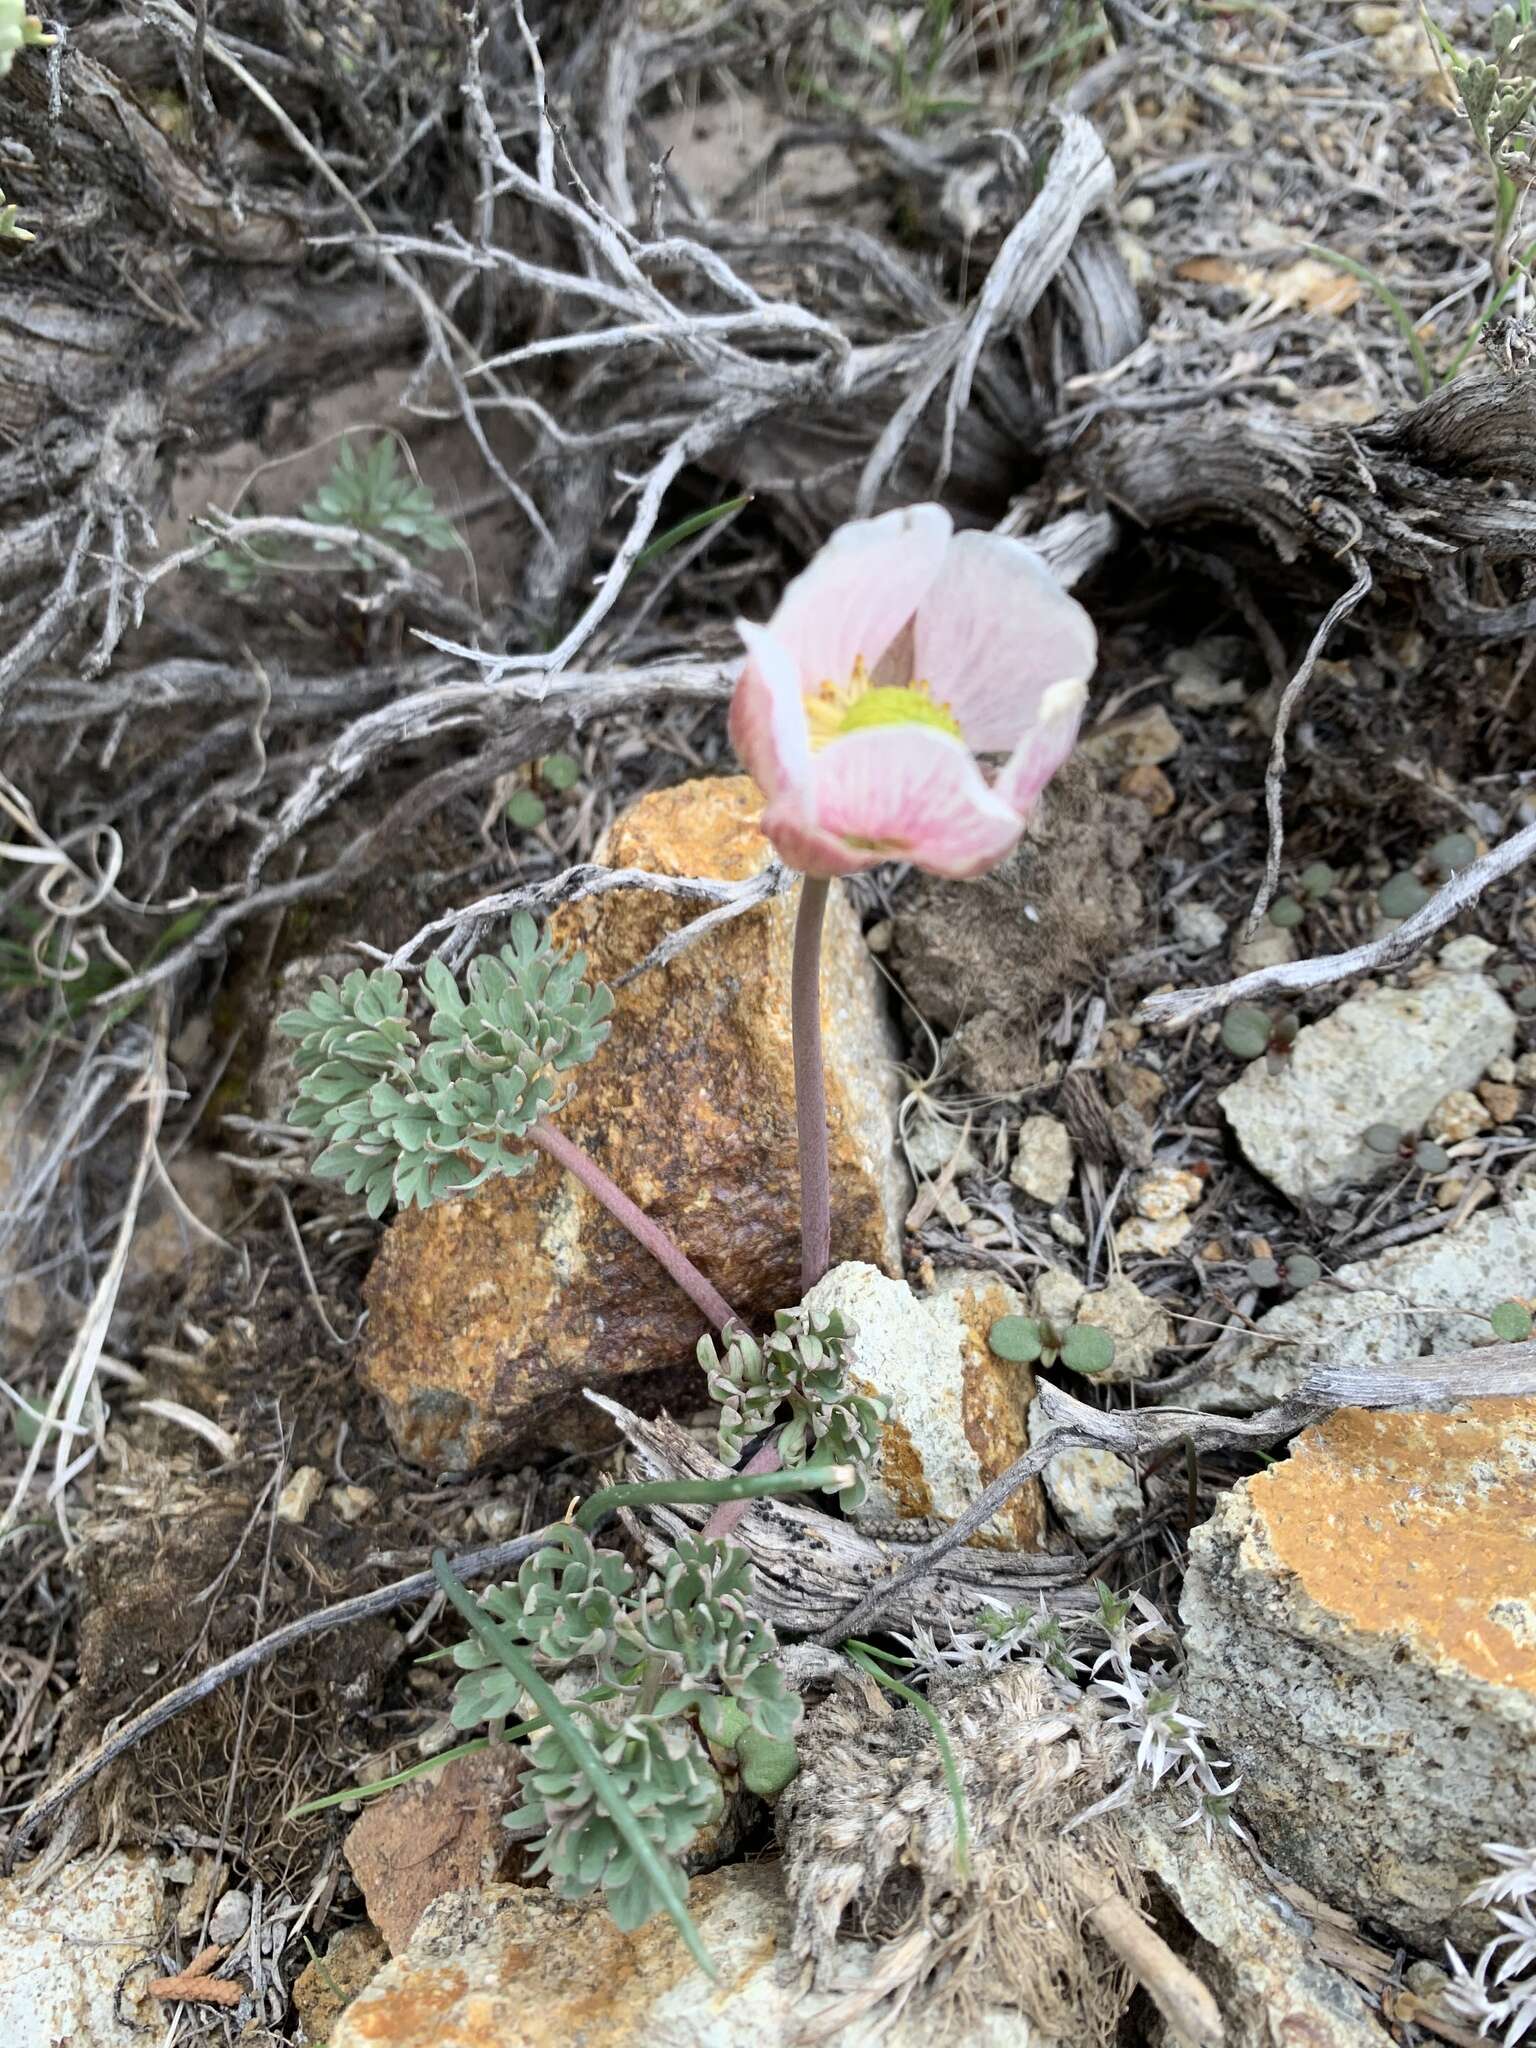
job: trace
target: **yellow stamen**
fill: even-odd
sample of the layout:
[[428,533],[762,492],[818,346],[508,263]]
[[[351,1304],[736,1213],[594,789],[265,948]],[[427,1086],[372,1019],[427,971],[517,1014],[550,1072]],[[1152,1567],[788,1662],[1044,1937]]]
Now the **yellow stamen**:
[[934,699],[930,685],[920,679],[901,687],[876,685],[870,677],[862,656],[855,658],[852,674],[844,684],[825,679],[804,705],[813,751],[818,751],[833,740],[852,732],[885,725],[922,724],[962,737],[961,730],[948,705]]

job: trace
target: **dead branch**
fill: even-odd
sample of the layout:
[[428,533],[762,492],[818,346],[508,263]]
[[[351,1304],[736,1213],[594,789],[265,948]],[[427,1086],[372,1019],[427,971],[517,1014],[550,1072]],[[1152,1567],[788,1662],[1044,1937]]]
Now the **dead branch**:
[[998,1512],[1025,1481],[1037,1475],[1058,1451],[1075,1447],[1101,1448],[1143,1458],[1186,1442],[1198,1453],[1238,1445],[1264,1445],[1281,1441],[1341,1408],[1445,1408],[1473,1398],[1536,1393],[1536,1341],[1512,1345],[1495,1345],[1417,1362],[1399,1372],[1372,1373],[1332,1367],[1313,1374],[1285,1400],[1249,1418],[1215,1416],[1168,1407],[1142,1410],[1096,1410],[1048,1382],[1041,1382],[1038,1397],[1052,1434],[991,1483],[949,1529],[921,1549],[887,1581],[875,1585],[816,1638],[828,1648],[869,1629],[883,1614],[907,1614],[919,1586],[938,1570],[950,1568],[951,1554]]
[[1269,832],[1263,876],[1245,925],[1244,938],[1251,938],[1273,899],[1277,888],[1284,843],[1282,797],[1286,760],[1286,741],[1290,719],[1336,626],[1356,609],[1372,588],[1371,570],[1362,563],[1354,563],[1354,579],[1349,589],[1337,598],[1315,632],[1302,661],[1283,692],[1276,713],[1271,749],[1265,772],[1265,798]]
[[1384,969],[1407,959],[1494,883],[1536,855],[1536,823],[1513,834],[1453,876],[1423,906],[1389,932],[1343,953],[1256,969],[1229,982],[1204,988],[1179,990],[1147,997],[1135,1013],[1137,1020],[1164,1029],[1178,1029],[1210,1011],[1277,992],[1304,993]]
[[794,875],[773,860],[757,874],[741,882],[661,875],[638,869],[615,869],[592,863],[581,864],[543,882],[487,896],[427,924],[392,954],[378,958],[393,968],[409,967],[423,947],[446,934],[449,942],[435,949],[454,969],[475,950],[488,926],[522,911],[547,912],[557,906],[628,889],[639,889],[685,901],[709,903],[715,908],[674,933],[621,978],[620,985],[681,952],[707,929],[737,916],[783,892],[793,884]]
[[[754,1565],[754,1602],[775,1626],[791,1633],[831,1635],[825,1624],[845,1605],[850,1588],[909,1583],[903,1561],[928,1555],[923,1546],[867,1537],[850,1524],[797,1500],[757,1502],[733,1531],[733,1540],[747,1551]],[[949,1545],[933,1578],[913,1577],[911,1605],[897,1605],[904,1622],[943,1627],[946,1617],[972,1612],[990,1598],[1011,1605],[1043,1598],[1051,1605],[1082,1606],[1088,1597],[1077,1555],[1038,1555],[992,1548],[954,1550]],[[635,1469],[644,1478],[720,1478],[730,1470],[669,1417],[646,1421],[608,1398],[589,1392],[587,1398],[615,1423],[629,1445]],[[651,1519],[670,1536],[704,1523],[708,1509],[650,1510]]]

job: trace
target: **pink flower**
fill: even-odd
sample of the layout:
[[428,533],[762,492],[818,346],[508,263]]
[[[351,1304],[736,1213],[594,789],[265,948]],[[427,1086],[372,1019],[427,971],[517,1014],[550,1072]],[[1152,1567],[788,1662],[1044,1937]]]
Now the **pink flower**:
[[[1096,657],[1096,634],[1086,611],[1062,589],[1041,556],[1021,541],[983,532],[954,533],[948,513],[929,503],[843,526],[787,589],[767,626],[737,621],[749,653],[735,690],[729,723],[736,751],[767,797],[761,828],[790,866],[820,876],[847,874],[895,857],[948,877],[973,877],[1010,852],[1038,795],[1073,747]],[[977,757],[1003,757],[989,782]]]

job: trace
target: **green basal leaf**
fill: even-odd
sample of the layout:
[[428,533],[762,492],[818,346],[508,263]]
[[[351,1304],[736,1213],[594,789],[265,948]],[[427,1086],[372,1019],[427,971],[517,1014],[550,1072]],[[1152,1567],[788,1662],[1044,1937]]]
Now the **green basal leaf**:
[[1392,876],[1378,891],[1379,908],[1384,916],[1395,918],[1406,918],[1428,903],[1430,893],[1410,870],[1403,870]]
[[1109,1332],[1094,1325],[1078,1323],[1065,1333],[1060,1346],[1061,1362],[1072,1370],[1088,1375],[1103,1373],[1113,1364],[1115,1352],[1114,1341]]
[[1238,1004],[1226,1012],[1221,1027],[1221,1043],[1233,1056],[1248,1062],[1259,1058],[1268,1050],[1274,1026],[1267,1012],[1252,1004]]
[[1040,1326],[1033,1318],[1009,1314],[994,1321],[988,1330],[988,1344],[994,1355],[1010,1363],[1032,1363],[1041,1357],[1043,1342]]
[[1533,1319],[1531,1310],[1521,1301],[1507,1300],[1496,1305],[1490,1313],[1489,1319],[1494,1337],[1505,1343],[1524,1343],[1532,1337]]

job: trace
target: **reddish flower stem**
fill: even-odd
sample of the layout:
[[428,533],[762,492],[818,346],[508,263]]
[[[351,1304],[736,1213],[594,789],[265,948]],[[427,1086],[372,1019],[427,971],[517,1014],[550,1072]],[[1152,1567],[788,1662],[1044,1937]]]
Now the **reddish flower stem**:
[[803,877],[794,939],[791,980],[793,1061],[801,1191],[801,1294],[809,1291],[826,1273],[831,1259],[830,1171],[821,1027],[820,976],[821,938],[830,883],[826,877]]
[[[729,1536],[754,1503],[749,1499],[720,1502],[710,1514],[702,1530],[703,1540],[722,1540]],[[781,1459],[776,1444],[770,1443],[759,1449],[742,1469],[745,1474],[767,1473],[780,1469]]]
[[528,1140],[572,1174],[661,1265],[702,1312],[713,1329],[720,1331],[741,1320],[725,1299],[682,1251],[670,1235],[622,1192],[586,1151],[547,1122],[536,1123],[527,1133]]

